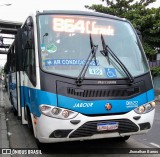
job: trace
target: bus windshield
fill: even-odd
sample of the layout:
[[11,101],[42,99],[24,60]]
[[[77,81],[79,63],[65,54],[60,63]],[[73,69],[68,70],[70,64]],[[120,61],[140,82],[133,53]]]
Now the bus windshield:
[[[39,42],[42,69],[47,72],[72,77],[77,77],[81,71],[85,63],[92,48],[92,44],[97,45],[98,47],[95,58],[96,58],[96,63],[94,59],[91,61],[89,66],[85,74],[85,78],[126,78],[126,75],[120,66],[110,54],[106,56],[102,55],[103,46],[102,45],[101,36],[102,34],[106,43],[116,55],[118,58],[124,65],[133,77],[141,75],[149,71],[146,59],[143,52],[136,35],[131,26],[128,22],[108,18],[91,16],[71,15],[59,15],[40,15],[38,23],[39,23]],[[90,36],[92,36],[92,43],[91,45]]]

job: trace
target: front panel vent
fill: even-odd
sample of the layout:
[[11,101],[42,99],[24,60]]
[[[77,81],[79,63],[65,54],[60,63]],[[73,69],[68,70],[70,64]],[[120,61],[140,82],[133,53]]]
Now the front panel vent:
[[138,87],[129,89],[80,89],[72,88],[68,87],[67,89],[67,93],[70,95],[73,95],[79,97],[123,97],[132,96],[137,94],[141,91],[140,90]]

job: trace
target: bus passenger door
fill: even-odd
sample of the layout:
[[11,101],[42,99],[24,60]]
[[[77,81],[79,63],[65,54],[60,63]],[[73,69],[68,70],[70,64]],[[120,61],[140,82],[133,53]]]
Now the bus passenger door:
[[24,96],[23,87],[24,75],[23,73],[24,69],[23,65],[24,67],[24,53],[22,47],[23,47],[22,42],[22,28],[21,28],[17,30],[17,33],[15,37],[15,44],[16,60],[16,69],[17,85],[17,105],[18,117],[22,119],[21,120],[22,124],[27,124],[27,123],[24,118]]
[[15,47],[14,43],[13,43],[9,51],[9,52],[11,56],[10,65],[9,80],[9,92],[11,104],[13,105],[14,114],[17,114],[18,107],[17,104],[17,84],[16,69],[15,54]]
[[33,22],[31,17],[29,17],[26,22],[24,26],[22,34],[23,50],[23,56],[24,60],[23,69],[23,85],[22,83],[23,89],[23,103],[24,101],[23,107],[24,117],[24,121],[27,120],[27,116],[28,112],[28,110],[31,114],[34,107],[35,101],[36,101],[34,97],[36,94],[35,95],[36,90],[34,90],[36,85],[36,69],[35,58],[34,41],[33,26]]

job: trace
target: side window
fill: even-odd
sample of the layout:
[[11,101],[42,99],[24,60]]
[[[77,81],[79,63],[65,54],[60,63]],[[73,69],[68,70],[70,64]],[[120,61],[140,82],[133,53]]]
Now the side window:
[[10,57],[11,55],[10,60],[10,68],[11,72],[15,72],[16,71],[15,66],[15,50],[13,45],[12,48],[10,50]]
[[14,45],[12,50],[13,52],[13,63],[12,68],[13,66],[13,72],[16,72],[16,68],[15,55],[15,47]]
[[29,17],[26,22],[23,29],[23,33],[22,37],[23,43],[22,42],[23,47],[22,45],[24,60],[24,70],[28,76],[31,82],[35,87],[36,85],[36,70],[35,55],[35,51],[34,36],[34,32],[33,21],[31,17]]
[[28,50],[25,49],[24,52],[24,70],[29,76],[29,54]]

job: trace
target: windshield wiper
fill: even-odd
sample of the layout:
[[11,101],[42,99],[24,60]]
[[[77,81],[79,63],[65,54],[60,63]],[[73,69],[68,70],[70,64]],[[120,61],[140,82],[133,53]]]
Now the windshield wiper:
[[76,81],[77,86],[80,86],[81,84],[84,79],[85,75],[90,64],[94,57],[95,66],[96,65],[97,65],[96,57],[96,53],[98,48],[98,45],[94,45],[91,35],[90,33],[90,38],[91,52],[90,52],[88,57],[79,75]]
[[[97,67],[96,54],[98,48],[98,45],[95,45],[93,42],[91,34],[90,35],[90,45],[92,50],[93,48],[92,52],[95,64]],[[91,61],[92,61],[92,60],[91,59]]]
[[126,67],[120,60],[116,55],[110,48],[108,45],[106,45],[103,35],[101,33],[101,38],[103,50],[101,51],[100,51],[103,56],[107,57],[108,61],[109,60],[109,56],[108,55],[110,54],[120,66],[128,77],[129,79],[129,83],[133,83],[134,82],[134,78],[131,74]]

